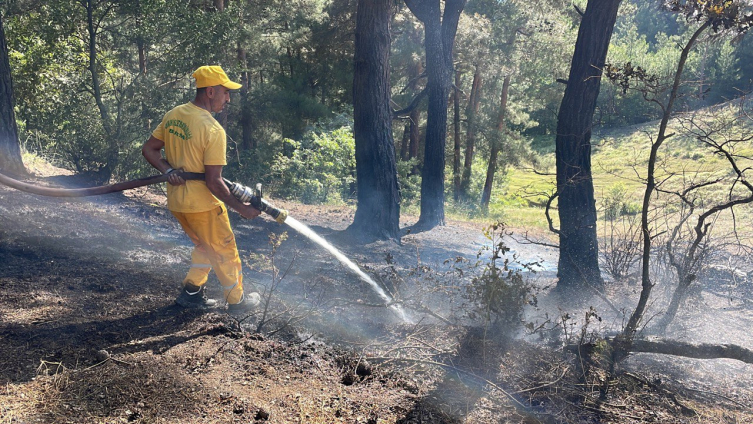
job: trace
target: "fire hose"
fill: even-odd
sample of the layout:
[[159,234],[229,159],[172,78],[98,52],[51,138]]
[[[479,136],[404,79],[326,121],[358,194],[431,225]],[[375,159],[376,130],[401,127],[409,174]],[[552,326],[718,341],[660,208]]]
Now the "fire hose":
[[[0,172],[0,183],[18,190],[39,195],[55,197],[83,197],[107,194],[158,183],[167,182],[168,174],[154,176],[108,185],[92,187],[71,189],[40,186],[20,181]],[[257,184],[255,189],[227,180],[223,179],[231,193],[241,202],[249,204],[255,208],[269,215],[279,223],[283,223],[288,216],[288,211],[273,206],[262,197],[261,184]],[[204,180],[204,174],[176,171],[185,180]]]

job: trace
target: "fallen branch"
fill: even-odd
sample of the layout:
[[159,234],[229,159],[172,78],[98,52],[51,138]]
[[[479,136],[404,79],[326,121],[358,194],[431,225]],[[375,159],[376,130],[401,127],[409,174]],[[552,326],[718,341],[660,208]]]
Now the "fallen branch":
[[[734,359],[749,364],[753,364],[753,350],[737,345],[731,344],[714,344],[702,343],[698,344],[673,340],[655,339],[634,339],[631,344],[627,344],[623,341],[619,343],[619,349],[627,349],[626,353],[650,353],[663,354],[696,359]],[[565,350],[577,354],[585,348],[589,351],[593,350],[593,344],[570,344],[565,347]],[[610,345],[615,345],[615,339],[608,339]]]
[[696,344],[681,341],[657,339],[650,340],[642,339],[638,339],[633,341],[630,352],[657,353],[699,359],[734,359],[749,364],[753,364],[753,351],[738,345],[730,344],[710,344],[706,343]]

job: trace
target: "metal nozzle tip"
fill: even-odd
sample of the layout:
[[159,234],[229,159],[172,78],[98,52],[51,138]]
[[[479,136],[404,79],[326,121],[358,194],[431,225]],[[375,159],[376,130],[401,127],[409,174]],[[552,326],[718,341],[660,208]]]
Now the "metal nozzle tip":
[[288,216],[288,211],[283,209],[279,209],[280,212],[275,219],[279,224],[283,224]]

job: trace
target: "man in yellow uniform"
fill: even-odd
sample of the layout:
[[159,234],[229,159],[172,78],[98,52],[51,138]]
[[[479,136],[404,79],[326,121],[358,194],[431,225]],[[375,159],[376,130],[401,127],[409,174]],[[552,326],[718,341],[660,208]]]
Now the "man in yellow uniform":
[[[250,205],[243,204],[232,195],[222,179],[222,169],[226,162],[226,134],[224,129],[214,118],[211,113],[219,113],[230,100],[230,90],[237,89],[242,85],[231,81],[220,66],[202,66],[193,73],[196,83],[197,91],[194,100],[176,107],[167,113],[142,148],[142,153],[148,162],[162,173],[169,174],[167,190],[168,208],[177,219],[195,246],[193,250],[191,267],[183,282],[183,290],[176,300],[177,305],[193,308],[210,308],[216,306],[216,301],[207,298],[205,287],[210,269],[214,270],[223,288],[225,299],[231,312],[247,312],[260,303],[259,293],[244,293],[241,262],[225,204],[247,219],[253,219],[261,212]],[[205,174],[205,180],[184,180],[175,169]],[[165,159],[160,153],[164,147]]]

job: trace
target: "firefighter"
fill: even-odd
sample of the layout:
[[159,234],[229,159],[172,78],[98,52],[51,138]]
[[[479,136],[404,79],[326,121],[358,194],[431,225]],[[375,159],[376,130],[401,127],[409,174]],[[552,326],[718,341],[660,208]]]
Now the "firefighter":
[[[216,301],[207,297],[205,286],[209,272],[213,269],[223,289],[224,297],[230,312],[238,313],[249,312],[260,303],[260,294],[244,292],[242,266],[233,232],[229,223],[227,206],[233,209],[244,218],[253,219],[261,212],[250,205],[242,203],[233,196],[223,181],[222,170],[226,162],[226,134],[224,129],[212,115],[221,111],[230,100],[230,91],[241,88],[241,84],[231,81],[220,66],[201,66],[192,74],[196,81],[196,94],[193,100],[170,110],[143,146],[142,154],[150,164],[164,174],[168,174],[167,196],[168,208],[178,221],[195,246],[191,256],[191,266],[183,282],[183,288],[176,300],[177,305],[188,308],[211,308],[216,306]],[[206,174],[204,180],[184,180],[176,170]],[[164,147],[165,157],[161,156]]]

